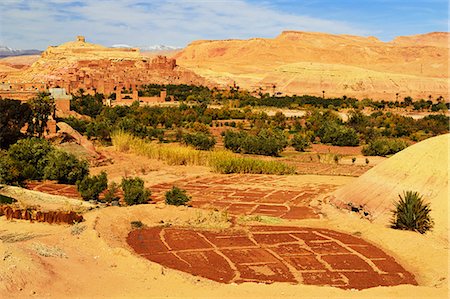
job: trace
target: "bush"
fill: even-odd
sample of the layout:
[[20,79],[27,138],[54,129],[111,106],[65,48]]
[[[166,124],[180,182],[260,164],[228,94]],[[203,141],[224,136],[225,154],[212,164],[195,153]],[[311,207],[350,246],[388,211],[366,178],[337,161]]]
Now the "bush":
[[292,139],[291,142],[291,144],[296,151],[304,152],[306,149],[310,147],[311,142],[309,137],[303,134],[295,134]]
[[101,192],[107,188],[107,174],[103,170],[99,175],[95,176],[87,176],[82,180],[77,182],[77,188],[81,195],[84,200],[98,200]]
[[120,198],[116,195],[116,194],[118,190],[118,185],[114,182],[112,182],[109,186],[106,192],[105,192],[103,200],[106,202],[119,201]]
[[225,148],[229,149],[237,153],[243,152],[242,153],[262,155],[273,156],[279,156],[280,152],[288,145],[288,140],[281,130],[277,130],[261,129],[257,135],[250,134],[244,131],[236,132],[229,130],[224,133],[224,142]]
[[135,178],[123,178],[121,184],[124,194],[124,198],[125,202],[129,205],[143,204],[148,202],[151,192],[144,188],[144,182],[141,178],[137,177]]
[[363,155],[368,156],[385,156],[389,155],[394,154],[408,147],[408,145],[405,141],[397,139],[379,138],[372,141],[367,145],[363,147],[362,151]]
[[15,185],[19,185],[23,182],[24,178],[21,174],[19,167],[15,161],[10,157],[6,151],[1,151],[0,149],[0,184]]
[[137,220],[138,221],[132,221],[130,222],[132,230],[133,229],[140,229],[144,227],[145,226],[141,221]]
[[20,179],[22,180],[26,179],[39,180],[43,179],[44,175],[44,169],[47,164],[47,155],[54,149],[49,142],[43,139],[37,138],[31,138],[29,139],[23,139],[14,144],[9,148],[8,153],[10,157],[20,173]]
[[166,204],[171,205],[179,206],[181,205],[185,205],[190,201],[191,197],[186,194],[186,190],[181,189],[175,186],[173,186],[173,188],[165,193],[165,200]]
[[44,169],[44,179],[56,180],[60,183],[70,184],[74,184],[78,181],[82,180],[88,175],[89,171],[88,162],[79,160],[73,155],[59,150],[52,150],[47,156],[47,164]]
[[11,197],[3,195],[0,194],[0,204],[11,204],[17,201],[17,200]]
[[399,195],[400,200],[396,204],[396,208],[393,212],[393,216],[392,223],[391,227],[396,229],[417,231],[422,234],[431,229],[434,224],[429,214],[431,213],[430,204],[423,203],[423,197],[417,192],[407,191],[403,193],[403,197]]
[[216,141],[214,137],[208,134],[200,132],[195,132],[197,133],[188,133],[183,135],[183,141],[186,145],[190,145],[199,150],[211,150],[214,146],[216,143]]

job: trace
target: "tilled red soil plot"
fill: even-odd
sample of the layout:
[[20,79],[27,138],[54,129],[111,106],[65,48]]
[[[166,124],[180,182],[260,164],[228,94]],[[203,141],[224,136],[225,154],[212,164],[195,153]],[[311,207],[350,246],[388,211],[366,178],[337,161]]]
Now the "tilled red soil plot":
[[213,208],[227,211],[236,215],[261,215],[293,219],[318,218],[317,211],[309,205],[312,199],[320,195],[334,190],[336,187],[332,185],[322,184],[308,184],[300,188],[280,186],[279,181],[283,179],[282,176],[254,175],[230,175],[228,176],[213,176],[194,179],[180,180],[172,182],[155,185],[150,188],[153,194],[151,197],[157,201],[163,200],[165,192],[175,186],[185,189],[192,198],[191,204],[195,207],[206,208]]
[[226,232],[215,232],[173,228],[162,228],[156,227],[131,231],[127,238],[128,244],[139,254],[149,260],[170,268],[224,283],[258,282],[262,283],[285,282],[315,285],[327,285],[347,289],[362,289],[379,286],[391,286],[403,284],[417,284],[413,276],[404,269],[391,257],[375,246],[357,237],[325,229],[269,226],[254,226],[246,230]]
[[27,189],[46,193],[48,194],[64,196],[72,198],[81,198],[81,197],[75,185],[61,184],[51,181],[29,181],[26,185]]

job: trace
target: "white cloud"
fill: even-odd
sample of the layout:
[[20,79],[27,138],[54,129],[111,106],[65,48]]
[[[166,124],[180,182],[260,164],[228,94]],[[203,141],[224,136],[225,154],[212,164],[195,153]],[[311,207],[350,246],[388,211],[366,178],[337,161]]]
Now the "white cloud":
[[183,46],[196,39],[213,39],[267,37],[274,37],[284,30],[298,30],[367,35],[373,33],[348,23],[322,19],[305,15],[296,15],[280,11],[269,4],[260,4],[250,3],[243,0],[219,1],[147,1],[131,0],[115,1],[111,0],[81,1],[48,0],[34,1],[11,1],[7,0],[0,5],[0,43],[19,48],[45,48],[49,45],[59,44],[73,39],[75,35],[82,34],[90,41],[107,45],[122,43],[134,45],[164,44],[178,46]]

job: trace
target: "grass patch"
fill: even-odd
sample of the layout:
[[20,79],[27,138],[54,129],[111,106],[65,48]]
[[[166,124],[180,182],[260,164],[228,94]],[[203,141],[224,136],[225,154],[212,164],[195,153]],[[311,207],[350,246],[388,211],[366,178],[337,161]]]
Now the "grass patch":
[[152,159],[156,159],[164,161],[170,165],[192,165],[209,166],[216,172],[225,174],[236,173],[263,174],[295,174],[295,168],[282,162],[274,161],[267,161],[255,158],[243,157],[225,150],[209,151],[201,151],[187,146],[171,144],[159,144],[147,142],[128,133],[121,131],[116,131],[111,136],[113,145],[118,151],[127,152],[132,152],[136,154],[145,156]]
[[240,156],[227,151],[215,151],[210,154],[209,165],[215,172],[227,174],[234,173],[263,174],[275,174],[279,175],[288,174],[295,174],[295,168],[282,162],[274,161],[269,161]]
[[87,228],[86,225],[83,225],[79,223],[75,223],[75,224],[71,226],[71,234],[74,235],[79,235]]
[[0,240],[5,243],[13,243],[25,241],[32,239],[37,236],[30,233],[10,233],[8,234],[0,234]]
[[40,243],[33,243],[31,247],[35,252],[41,256],[48,257],[52,257],[67,258],[67,256],[64,251],[60,248],[55,246],[51,246]]
[[241,216],[239,219],[240,222],[258,222],[268,224],[278,224],[282,222],[282,221],[283,220],[278,217],[267,216],[261,215],[248,215],[246,216]]
[[207,212],[203,211],[196,211],[196,217],[189,220],[185,224],[186,226],[195,228],[214,229],[220,229],[227,228],[231,226],[230,217],[226,211],[211,211]]
[[144,228],[145,225],[140,221],[131,221],[130,224],[131,224],[131,228],[134,229],[139,229]]
[[127,152],[132,152],[136,154],[142,155],[152,159],[162,160],[171,165],[207,165],[208,156],[208,152],[197,150],[187,146],[171,144],[160,144],[148,142],[123,131],[116,131],[111,136],[113,145],[118,151]]

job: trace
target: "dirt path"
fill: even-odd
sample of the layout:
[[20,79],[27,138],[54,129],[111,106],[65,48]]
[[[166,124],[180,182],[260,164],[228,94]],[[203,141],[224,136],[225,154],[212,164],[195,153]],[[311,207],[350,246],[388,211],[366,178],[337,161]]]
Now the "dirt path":
[[413,276],[407,272],[391,257],[378,248],[357,237],[324,229],[271,226],[254,226],[244,230],[218,233],[214,232],[174,228],[151,228],[131,231],[126,240],[136,252],[149,260],[170,268],[224,283],[258,282],[262,283],[287,282],[314,285],[327,285],[347,289],[362,289],[379,286],[391,286],[403,284],[417,284]]

